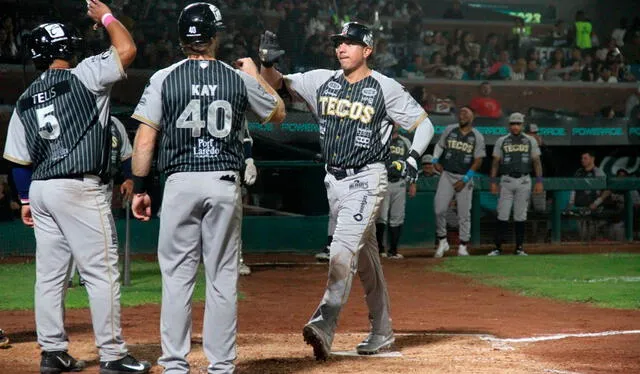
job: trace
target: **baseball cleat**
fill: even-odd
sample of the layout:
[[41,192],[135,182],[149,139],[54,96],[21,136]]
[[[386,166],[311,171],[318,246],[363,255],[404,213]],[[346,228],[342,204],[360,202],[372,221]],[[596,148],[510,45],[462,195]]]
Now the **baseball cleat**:
[[146,361],[139,361],[132,356],[128,355],[120,359],[112,361],[100,362],[100,374],[143,374],[148,373],[151,368],[151,364]]
[[458,250],[458,256],[468,256],[470,255],[467,249],[467,246],[465,245],[459,245]]
[[520,248],[516,250],[514,254],[520,256],[528,256],[528,254],[523,250],[525,249]]
[[392,331],[389,335],[379,335],[370,333],[367,338],[357,345],[356,350],[358,354],[363,355],[371,355],[379,353],[381,351],[390,349],[395,341],[394,335]]
[[330,258],[330,256],[329,247],[326,247],[323,251],[318,253],[315,255],[315,259],[320,262],[329,262]]
[[303,329],[303,335],[305,343],[312,346],[313,348],[315,359],[319,361],[326,361],[330,354],[330,346],[331,344],[328,337],[326,335],[321,329],[316,326],[312,324],[307,324]]
[[241,262],[238,269],[239,275],[244,276],[249,275],[251,274],[251,270],[250,267],[245,264],[246,263]]
[[434,256],[435,258],[439,258],[443,257],[444,253],[448,251],[450,247],[446,239],[446,238],[439,240],[439,244],[435,254]]
[[389,255],[385,252],[380,252],[379,254],[381,258],[387,258],[388,256]]
[[5,348],[9,347],[10,340],[9,339],[6,335],[2,329],[0,329],[0,348]]
[[41,353],[40,374],[54,374],[66,372],[78,372],[83,370],[86,366],[86,362],[76,360],[65,351],[50,351],[52,352],[42,351]]
[[495,249],[487,254],[489,255],[487,256],[500,256],[501,254],[501,250],[497,249]]
[[393,254],[389,254],[387,257],[390,259],[402,259],[405,257],[401,254],[397,253]]

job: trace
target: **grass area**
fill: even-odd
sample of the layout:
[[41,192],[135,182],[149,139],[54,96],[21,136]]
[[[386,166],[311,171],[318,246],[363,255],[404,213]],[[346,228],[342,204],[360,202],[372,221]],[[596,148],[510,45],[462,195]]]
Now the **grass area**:
[[435,268],[435,270],[454,273],[471,277],[485,284],[502,287],[516,291],[523,295],[547,297],[574,302],[585,302],[604,307],[631,309],[640,308],[640,254],[618,254],[570,255],[535,255],[524,257],[510,255],[495,257],[480,256],[448,258]]
[[[35,266],[34,262],[26,264],[9,264],[0,266],[0,306],[0,310],[24,310],[33,309],[34,300]],[[131,286],[127,287],[121,287],[121,306],[133,306],[147,304],[159,304],[161,300],[161,293],[162,287],[160,270],[157,262],[132,261]],[[66,297],[66,308],[85,308],[89,306],[86,288],[77,286],[78,281],[76,276],[74,283],[76,287],[68,289]],[[205,297],[204,271],[201,264],[198,274],[193,297],[194,301],[203,301]]]

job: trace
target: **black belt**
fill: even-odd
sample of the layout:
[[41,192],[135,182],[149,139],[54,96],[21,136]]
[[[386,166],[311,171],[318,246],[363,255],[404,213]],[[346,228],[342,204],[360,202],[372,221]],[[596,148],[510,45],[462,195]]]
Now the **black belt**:
[[529,176],[529,173],[507,173],[508,176],[514,178],[520,178],[525,176]]
[[95,175],[95,174],[84,173],[82,174],[75,174],[59,176],[55,176],[53,177],[47,178],[47,180],[56,179],[67,179],[78,180],[82,181],[86,178],[99,178],[102,180],[104,179],[99,176]]
[[337,180],[341,180],[349,176],[355,175],[359,173],[368,169],[368,166],[364,166],[359,168],[342,168],[330,166],[326,166],[326,170],[328,173],[333,175]]

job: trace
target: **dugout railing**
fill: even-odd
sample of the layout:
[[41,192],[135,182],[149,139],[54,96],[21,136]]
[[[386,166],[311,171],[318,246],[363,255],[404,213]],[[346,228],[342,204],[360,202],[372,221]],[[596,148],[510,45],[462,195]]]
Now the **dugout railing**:
[[[305,212],[261,207],[256,208],[252,201],[245,201],[245,216],[243,222],[243,244],[245,252],[267,252],[272,251],[313,252],[323,247],[327,235],[328,209],[323,183],[324,165],[310,161],[267,161],[257,163],[263,182],[271,177],[272,191],[281,190],[281,194],[290,200],[314,205]],[[565,210],[568,193],[572,190],[614,190],[625,195],[623,211],[619,214],[624,222],[624,241],[632,241],[639,234],[634,227],[638,218],[635,214],[630,192],[640,188],[640,178],[547,178],[543,181],[550,204],[545,212],[530,212],[528,231],[535,225],[550,228],[549,241],[557,243],[564,241],[576,241],[574,223],[582,219],[591,220],[595,218],[567,215]],[[418,191],[416,197],[407,201],[405,222],[401,244],[402,247],[415,247],[432,248],[435,240],[435,228],[433,212],[433,204],[438,178],[420,178],[418,182]],[[497,197],[489,193],[489,180],[485,177],[476,177],[472,210],[472,245],[477,246],[491,243],[495,219],[495,203]],[[143,223],[131,218],[128,225],[124,208],[119,208],[115,215],[122,253],[128,242],[131,253],[156,253],[159,225],[157,215],[149,222]],[[12,221],[0,223],[0,256],[33,255],[35,251],[35,241],[32,229],[26,227],[16,218]],[[287,174],[298,175],[296,182],[287,187],[277,179]],[[607,217],[594,217],[606,223]]]

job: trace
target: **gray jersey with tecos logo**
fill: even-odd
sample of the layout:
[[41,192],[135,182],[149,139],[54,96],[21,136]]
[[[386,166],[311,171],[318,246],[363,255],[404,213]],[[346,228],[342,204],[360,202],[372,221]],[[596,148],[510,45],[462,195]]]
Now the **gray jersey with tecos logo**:
[[345,78],[342,70],[336,71],[319,69],[308,72],[284,76],[287,87],[301,99],[308,103],[319,124],[321,149],[324,160],[331,166],[345,168],[354,168],[378,162],[385,162],[389,157],[389,142],[394,122],[410,131],[426,118],[427,114],[423,109],[398,82],[375,71],[365,78],[351,85]]
[[268,122],[277,107],[277,98],[265,91],[255,78],[220,61],[214,60],[194,60],[186,59],[158,72],[152,76],[132,117],[147,125],[162,131],[158,162],[158,169],[168,174],[176,172],[198,172],[240,170],[244,163],[243,144],[246,112],[249,108],[264,122]]
[[474,128],[466,134],[462,134],[458,124],[453,124],[446,127],[439,140],[437,146],[443,149],[443,153],[439,159],[439,163],[443,164],[443,169],[451,173],[460,174],[465,174],[470,168],[475,158],[482,158],[486,156],[485,143],[483,135],[478,130]]
[[38,77],[20,97],[10,121],[4,156],[8,160],[24,165],[33,164],[33,180],[42,180],[86,174],[94,174],[108,179],[111,144],[111,132],[109,126],[109,98],[113,84],[126,76],[116,51],[112,48],[102,54],[85,59],[72,69],[57,69],[47,70]]
[[536,140],[532,137],[522,133],[518,135],[509,134],[499,138],[494,145],[493,156],[500,158],[500,165],[499,174],[509,174],[513,173],[526,174],[530,174],[532,170],[532,159],[540,156],[540,150]]

